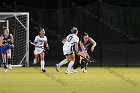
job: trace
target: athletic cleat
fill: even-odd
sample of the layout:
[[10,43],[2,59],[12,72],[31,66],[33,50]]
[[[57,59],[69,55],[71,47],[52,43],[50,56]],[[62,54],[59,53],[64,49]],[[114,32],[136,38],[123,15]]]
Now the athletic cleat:
[[33,63],[34,68],[36,65],[36,63]]
[[5,69],[4,68],[4,72],[7,72],[9,70]]
[[84,70],[83,73],[86,73],[88,71]]
[[86,73],[86,70],[84,68],[80,70],[83,71],[81,72]]
[[66,69],[65,74],[72,74],[74,72],[68,71]]
[[12,67],[9,67],[10,70],[12,70]]
[[77,69],[72,69],[73,74],[74,73],[75,73],[79,72],[75,70]]
[[9,69],[12,70],[12,68],[9,64]]
[[59,64],[56,64],[56,71],[59,72],[59,68],[61,68],[57,65]]
[[42,69],[42,72],[46,72],[46,70],[44,69]]

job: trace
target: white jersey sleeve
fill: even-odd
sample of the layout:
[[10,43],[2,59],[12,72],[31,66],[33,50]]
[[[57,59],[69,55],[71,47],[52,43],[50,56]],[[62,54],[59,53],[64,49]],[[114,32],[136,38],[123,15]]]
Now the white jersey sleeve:
[[38,40],[38,36],[36,36],[34,41],[37,42]]
[[79,41],[79,37],[75,35],[74,34],[73,40],[74,38],[74,43],[78,43]]
[[47,42],[47,40],[48,40],[46,36],[44,36],[44,41]]

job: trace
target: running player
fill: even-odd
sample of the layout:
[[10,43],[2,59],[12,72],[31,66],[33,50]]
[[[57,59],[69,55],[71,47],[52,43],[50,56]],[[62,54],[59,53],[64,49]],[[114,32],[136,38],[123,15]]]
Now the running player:
[[3,27],[3,32],[2,39],[2,43],[4,46],[3,52],[4,52],[2,55],[2,57],[5,69],[5,73],[7,71],[7,67],[5,66],[8,58],[8,65],[9,69],[12,69],[11,64],[11,49],[14,48],[13,41],[14,43],[13,35],[9,33],[9,29],[7,27]]
[[[75,45],[75,50],[77,54],[78,52],[78,45],[79,39],[77,35],[78,33],[78,29],[75,27],[74,26],[71,30],[72,34],[70,34],[61,42],[64,44],[63,47],[63,54],[65,55],[66,59],[61,62],[60,63],[60,64],[66,61],[67,62],[69,62],[68,66],[65,72],[67,74],[71,74],[71,72],[72,74],[71,69],[73,65],[75,60],[75,56],[74,49],[73,49]],[[57,71],[60,66],[58,63],[56,66],[56,69]]]
[[[2,43],[2,37],[0,35],[0,50],[1,62],[2,64],[3,60],[1,59],[3,59],[2,56],[4,52],[4,45]],[[4,64],[3,62],[5,71],[7,71],[7,68],[5,62]]]
[[45,37],[45,32],[44,28],[40,27],[39,30],[39,35],[36,36],[34,41],[35,47],[34,53],[35,57],[35,61],[34,59],[35,62],[33,63],[37,63],[38,61],[38,55],[40,55],[40,57],[41,63],[40,61],[41,66],[41,70],[44,72],[46,72],[45,67],[44,54],[44,43],[47,49],[49,49],[48,41],[46,35]]
[[[87,53],[88,47],[91,43],[92,44],[91,51],[92,53],[96,45],[96,43],[91,37],[90,38],[88,34],[84,32],[82,36],[81,37],[78,49],[79,53],[79,55],[82,55],[84,57],[90,58],[89,54]],[[80,56],[80,60],[79,63],[75,64],[73,68],[73,72],[76,72],[76,69],[80,66],[81,66],[81,70],[84,72],[86,72],[86,69],[84,67],[86,64],[86,60]]]

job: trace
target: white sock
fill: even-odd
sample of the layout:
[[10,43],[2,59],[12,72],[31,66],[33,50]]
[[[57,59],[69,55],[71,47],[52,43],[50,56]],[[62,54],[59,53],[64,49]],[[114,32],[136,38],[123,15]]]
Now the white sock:
[[74,63],[74,61],[70,61],[68,65],[67,71],[70,71]]
[[44,60],[41,60],[41,69],[46,69],[44,68],[45,64]]
[[62,60],[58,65],[60,67],[68,62],[67,61],[66,59]]
[[34,58],[34,64],[36,64],[36,60]]

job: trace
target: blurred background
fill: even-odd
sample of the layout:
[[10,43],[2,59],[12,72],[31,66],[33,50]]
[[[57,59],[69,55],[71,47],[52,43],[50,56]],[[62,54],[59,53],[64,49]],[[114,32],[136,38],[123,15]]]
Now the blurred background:
[[[94,58],[95,62],[94,64],[90,64],[90,65],[95,66],[107,66],[105,65],[112,66],[140,66],[140,0],[41,0],[37,1],[33,0],[11,0],[7,1],[3,0],[5,1],[0,1],[0,12],[29,12],[30,14],[30,40],[33,41],[35,36],[39,34],[36,28],[40,26],[44,27],[46,30],[46,35],[48,38],[49,42],[50,50],[46,52],[45,58],[46,60],[46,65],[53,66],[64,58],[62,50],[62,46],[61,42],[62,38],[63,38],[70,33],[70,29],[74,26],[76,26],[79,30],[79,37],[83,32],[87,32],[91,38],[92,37],[97,43],[97,45],[94,52],[92,54],[89,50],[89,54]],[[34,48],[31,44],[30,47],[30,55],[29,57],[30,63],[32,66],[34,56],[33,53]]]

